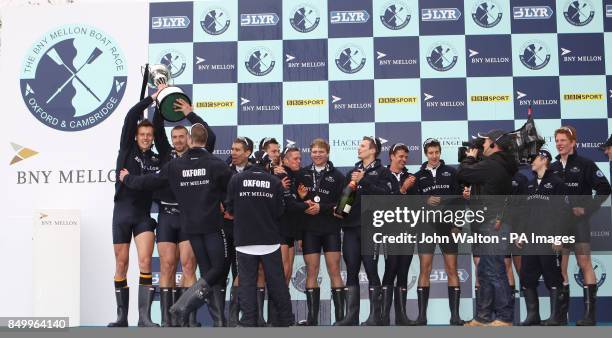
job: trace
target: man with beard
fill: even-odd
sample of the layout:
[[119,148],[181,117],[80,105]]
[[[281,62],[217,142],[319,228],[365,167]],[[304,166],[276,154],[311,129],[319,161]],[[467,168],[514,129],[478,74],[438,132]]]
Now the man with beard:
[[[198,328],[197,314],[194,310],[189,316],[189,323],[173,323],[170,319],[169,310],[173,303],[180,298],[182,291],[195,283],[195,258],[187,235],[180,230],[180,208],[169,186],[155,191],[153,198],[159,202],[158,226],[156,230],[156,236],[160,261],[160,302],[163,327],[185,325]],[[188,149],[188,143],[189,131],[182,125],[177,125],[171,130],[172,147],[168,141],[165,130],[163,116],[157,111],[154,117],[153,122],[155,129],[155,146],[159,153],[162,166],[175,158],[182,156]],[[213,151],[216,138],[214,133],[207,123],[194,113],[190,104],[180,98],[174,105],[175,111],[181,111],[192,124],[201,123],[206,129],[210,136],[206,148],[209,152]],[[220,302],[223,298],[223,289],[210,296],[213,301],[209,302],[209,309],[216,326],[223,321],[222,318],[214,318],[222,314],[222,306]],[[130,175],[125,178],[123,183],[131,189],[146,190],[147,177]],[[178,261],[177,252],[177,245],[183,271],[180,288],[175,287],[175,275]]]
[[[214,311],[214,307],[209,304],[217,301],[212,296],[224,287],[223,273],[226,260],[226,250],[222,227],[223,216],[220,209],[220,205],[224,198],[231,173],[226,164],[205,149],[208,135],[205,127],[201,124],[195,124],[191,129],[191,140],[190,149],[182,156],[172,160],[162,167],[158,174],[145,176],[149,181],[148,186],[162,188],[168,183],[181,208],[180,216],[181,230],[187,234],[195,255],[202,277],[186,291],[170,309],[170,313],[177,316],[180,322],[185,322],[191,312],[196,310],[208,300],[210,310]],[[130,175],[127,171],[122,171],[120,177],[122,182]],[[224,323],[215,323],[218,327]],[[214,319],[215,314],[211,313]]]

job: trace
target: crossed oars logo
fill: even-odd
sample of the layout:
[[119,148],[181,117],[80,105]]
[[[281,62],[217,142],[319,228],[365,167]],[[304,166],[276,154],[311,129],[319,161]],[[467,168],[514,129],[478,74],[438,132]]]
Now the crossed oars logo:
[[65,87],[69,83],[74,79],[77,79],[92,96],[99,102],[101,101],[96,94],[85,84],[77,74],[87,65],[92,63],[103,53],[100,49],[96,47],[91,53],[86,62],[82,65],[74,72],[67,66],[55,49],[56,48],[51,48],[46,54],[57,64],[64,67],[66,69],[72,74],[55,92],[46,102],[47,104],[53,100]]

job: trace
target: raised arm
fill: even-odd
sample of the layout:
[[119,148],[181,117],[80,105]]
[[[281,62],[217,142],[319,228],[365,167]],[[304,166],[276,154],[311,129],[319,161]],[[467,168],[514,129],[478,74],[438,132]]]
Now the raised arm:
[[208,138],[205,149],[211,153],[214,151],[216,140],[216,136],[214,132],[206,122],[199,116],[193,112],[193,107],[189,103],[181,99],[179,99],[175,102],[174,107],[175,111],[179,111],[183,113],[188,120],[193,124],[199,123],[203,125],[207,131],[208,135]]

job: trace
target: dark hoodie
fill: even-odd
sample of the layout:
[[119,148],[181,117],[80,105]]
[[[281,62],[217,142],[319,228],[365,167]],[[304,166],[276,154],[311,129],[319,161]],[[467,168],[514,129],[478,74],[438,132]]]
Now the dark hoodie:
[[[493,196],[512,195],[512,180],[515,174],[518,170],[518,164],[513,155],[507,152],[501,151],[485,157],[481,161],[477,161],[474,157],[468,157],[459,165],[457,173],[457,179],[461,181],[474,186],[479,186],[472,191],[478,191],[479,195]],[[486,202],[488,209],[486,214],[498,217],[503,214],[505,202],[496,197],[495,200],[489,199]]]
[[269,245],[281,243],[279,220],[285,209],[284,200],[285,191],[279,178],[270,174],[261,165],[251,165],[240,173],[233,175],[228,186],[226,205],[226,209],[234,218],[234,243],[236,247],[251,245]]

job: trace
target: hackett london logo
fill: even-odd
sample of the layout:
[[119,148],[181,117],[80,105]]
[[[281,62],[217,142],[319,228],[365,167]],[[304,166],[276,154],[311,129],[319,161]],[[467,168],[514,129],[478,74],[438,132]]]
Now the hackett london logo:
[[48,32],[35,42],[27,53],[22,64],[20,84],[23,99],[30,112],[42,123],[52,128],[63,131],[80,131],[96,126],[113,113],[119,104],[125,92],[127,77],[126,61],[123,53],[113,38],[97,28],[85,25],[74,24],[62,26]]
[[307,4],[302,4],[293,9],[293,16],[289,20],[292,27],[297,31],[301,33],[307,33],[312,31],[316,29],[320,22],[320,16],[317,8]]
[[491,28],[497,25],[502,19],[503,15],[499,6],[495,1],[478,1],[474,6],[472,13],[472,18],[476,24],[484,28]]
[[401,1],[394,1],[386,3],[380,14],[380,19],[383,25],[387,28],[393,30],[398,30],[402,29],[408,25],[410,21],[412,16],[410,7],[407,6],[405,2]]
[[230,16],[227,11],[221,8],[211,8],[204,11],[202,18],[200,22],[200,25],[204,32],[210,35],[220,35],[224,33],[229,28],[231,21]]

